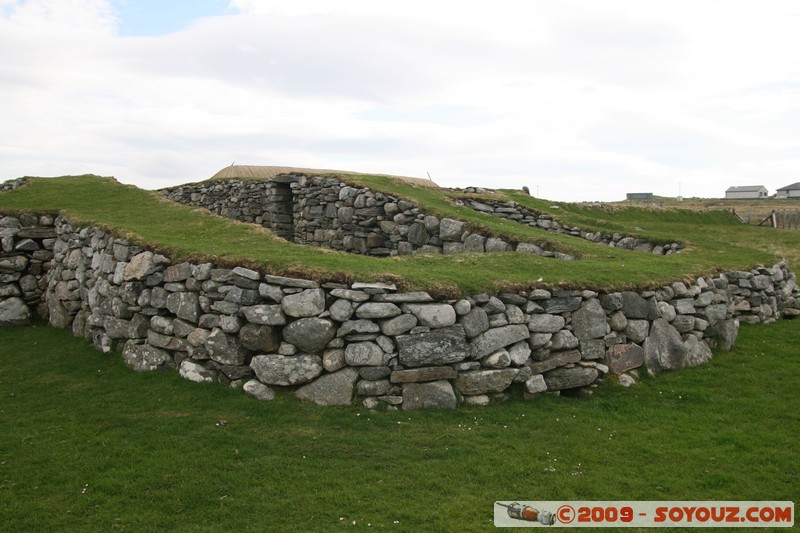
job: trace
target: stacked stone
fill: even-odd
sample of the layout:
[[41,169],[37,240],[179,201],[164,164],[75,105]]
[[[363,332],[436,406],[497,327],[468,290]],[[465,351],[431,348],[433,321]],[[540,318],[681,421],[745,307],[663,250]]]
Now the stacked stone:
[[[36,290],[26,293],[22,287],[46,287],[46,310],[51,324],[88,338],[104,353],[121,346],[124,360],[137,371],[176,367],[182,376],[193,381],[228,383],[260,399],[271,399],[280,390],[322,405],[345,405],[359,399],[365,406],[409,409],[454,407],[460,402],[479,406],[505,397],[517,386],[530,399],[542,393],[569,394],[590,391],[610,374],[623,383],[633,383],[640,371],[655,373],[701,364],[711,358],[711,348],[731,349],[741,321],[759,323],[800,314],[800,294],[795,277],[783,262],[770,268],[728,272],[713,278],[699,278],[689,286],[679,281],[654,291],[601,293],[585,290],[535,290],[471,296],[460,300],[438,300],[425,292],[398,293],[393,285],[376,283],[339,284],[261,274],[246,268],[217,268],[211,263],[177,263],[93,227],[75,228],[61,218],[54,223],[47,217],[0,217],[0,227],[17,231],[0,252],[1,309],[20,306],[37,305]],[[25,319],[5,321],[5,325],[24,323]]]
[[41,303],[43,292],[46,287],[45,274],[49,271],[56,239],[53,217],[47,216],[39,216],[31,214],[23,214],[18,217],[0,215],[0,326],[21,325],[29,323],[31,316],[31,308],[35,309]]
[[[275,231],[281,236],[299,244],[322,246],[357,254],[376,256],[389,256],[415,254],[446,254],[466,252],[476,253],[516,251],[567,260],[575,259],[571,255],[548,250],[530,243],[515,243],[496,237],[488,237],[469,231],[464,222],[426,214],[410,202],[364,188],[350,186],[336,179],[327,177],[285,175],[269,181],[249,180],[224,180],[186,185],[161,191],[167,198],[180,203],[205,207],[214,213],[245,222],[260,224]],[[291,183],[291,199],[287,189],[278,186],[283,183]]]
[[17,179],[11,180],[6,181],[0,184],[0,193],[10,191],[18,188],[23,185],[27,182],[27,178],[22,177]]
[[[464,198],[460,200],[462,204],[477,211],[494,216],[511,220],[533,227],[556,233],[568,234],[612,247],[659,255],[670,255],[682,249],[680,243],[654,244],[643,239],[618,233],[610,234],[599,232],[589,232],[576,227],[560,224],[549,215],[531,210],[512,201],[499,201],[484,199],[480,201],[469,198]],[[476,187],[463,190],[463,192],[477,191]],[[482,189],[483,193],[488,192]]]

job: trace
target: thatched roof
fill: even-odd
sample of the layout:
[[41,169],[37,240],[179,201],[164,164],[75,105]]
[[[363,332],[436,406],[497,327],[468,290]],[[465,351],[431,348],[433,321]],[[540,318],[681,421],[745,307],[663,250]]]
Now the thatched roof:
[[[294,174],[313,175],[326,174],[349,175],[356,175],[361,174],[355,172],[331,170],[273,166],[232,165],[222,169],[214,175],[211,179],[228,179],[232,178],[253,179],[262,179],[269,180],[279,175]],[[400,181],[421,187],[438,188],[438,185],[431,180],[421,178],[417,178],[398,176],[386,176]]]

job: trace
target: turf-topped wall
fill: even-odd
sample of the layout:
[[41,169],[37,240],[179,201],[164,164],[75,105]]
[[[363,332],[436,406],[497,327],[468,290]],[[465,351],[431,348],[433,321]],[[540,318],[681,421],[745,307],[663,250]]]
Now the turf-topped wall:
[[[651,242],[645,239],[619,233],[610,234],[597,231],[588,231],[577,227],[564,225],[553,219],[551,215],[534,211],[510,200],[495,200],[484,198],[479,200],[465,196],[458,201],[462,204],[483,213],[502,218],[515,221],[522,224],[552,232],[567,234],[585,239],[614,248],[620,248],[645,253],[652,253],[658,255],[669,255],[679,252],[682,248],[681,244],[677,242],[663,244]],[[460,190],[468,194],[480,194],[485,196],[492,193],[492,191],[480,188],[471,187]]]
[[94,227],[74,227],[65,220],[25,215],[0,217],[2,248],[0,255],[0,325],[26,324],[35,308],[56,327],[69,328],[106,353],[120,347],[124,361],[137,371],[176,368],[186,380],[228,383],[264,400],[281,390],[323,405],[363,402],[367,407],[452,408],[459,403],[484,404],[519,389],[529,399],[541,393],[580,393],[598,385],[610,376],[628,385],[643,371],[654,373],[702,364],[711,358],[711,347],[729,349],[735,340],[740,321],[759,323],[800,314],[796,277],[784,264],[699,278],[694,284],[674,283],[654,291],[601,294],[588,290],[532,290],[509,293],[473,295],[459,300],[438,300],[423,292],[399,292],[391,285],[368,283],[340,284],[264,275],[246,268],[217,268],[211,263],[176,263]]
[[228,179],[189,184],[162,190],[166,197],[176,202],[205,208],[214,213],[241,221],[260,224],[295,243],[327,247],[352,253],[376,256],[403,255],[417,253],[441,253],[517,251],[570,260],[572,256],[529,243],[516,243],[471,231],[463,221],[439,217],[423,212],[410,202],[366,188],[354,187],[332,177],[283,175],[269,180],[246,180]]

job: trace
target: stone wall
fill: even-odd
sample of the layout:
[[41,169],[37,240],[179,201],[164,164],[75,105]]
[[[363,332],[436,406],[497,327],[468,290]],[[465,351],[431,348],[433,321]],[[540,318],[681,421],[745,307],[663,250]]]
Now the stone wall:
[[[295,243],[327,247],[352,253],[379,256],[402,255],[418,253],[443,253],[516,251],[569,260],[574,258],[570,255],[546,249],[531,243],[516,243],[471,232],[464,222],[448,218],[440,218],[424,212],[410,202],[364,188],[350,186],[337,179],[318,176],[286,176],[277,176],[272,181],[235,179],[184,185],[161,191],[168,198],[176,202],[205,208],[216,214],[274,229],[275,209],[280,210],[281,221],[288,225],[287,216],[292,213],[291,228],[277,233]],[[275,195],[276,180],[290,185],[280,197]],[[291,206],[287,196],[291,191]]]
[[[464,197],[459,200],[461,204],[483,213],[502,218],[515,221],[529,226],[551,232],[566,234],[582,238],[611,247],[621,248],[634,251],[659,255],[669,255],[679,252],[683,247],[678,241],[664,244],[653,243],[645,239],[619,233],[610,234],[599,232],[589,232],[582,229],[561,224],[547,214],[538,212],[520,205],[513,201],[505,201],[485,199],[478,200],[468,197]],[[465,189],[456,189],[460,192],[488,194],[492,191],[479,188],[469,188]]]
[[191,381],[225,383],[266,401],[280,391],[323,405],[344,405],[359,401],[369,408],[453,408],[460,403],[483,404],[506,397],[516,389],[531,400],[541,393],[572,394],[587,392],[611,376],[625,384],[633,383],[643,371],[654,373],[702,364],[711,358],[711,348],[731,349],[741,321],[760,323],[800,314],[796,277],[784,264],[699,278],[692,284],[674,283],[655,291],[600,294],[587,290],[533,290],[495,295],[479,294],[456,300],[438,300],[423,292],[398,293],[393,285],[374,283],[335,284],[267,275],[244,268],[217,268],[213,263],[177,263],[94,227],[74,227],[65,220],[27,215],[0,218],[4,234],[0,267],[0,325],[24,324],[45,288],[45,304],[37,306],[55,327],[70,328],[106,353],[119,348],[126,363],[139,372],[171,367]]

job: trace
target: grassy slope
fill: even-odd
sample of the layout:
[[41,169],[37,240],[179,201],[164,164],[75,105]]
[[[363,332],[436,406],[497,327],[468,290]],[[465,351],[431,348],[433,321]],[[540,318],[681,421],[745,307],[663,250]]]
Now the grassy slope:
[[41,326],[0,331],[0,529],[10,531],[322,531],[368,525],[398,531],[485,531],[492,528],[492,503],[497,500],[793,500],[800,492],[800,456],[795,452],[800,419],[794,400],[800,387],[800,321],[783,321],[768,326],[744,327],[733,353],[716,354],[710,365],[646,380],[632,389],[605,385],[590,399],[544,397],[531,403],[517,399],[492,407],[426,412],[370,412],[357,407],[323,409],[279,396],[274,402],[259,402],[235,390],[183,381],[174,372],[133,374],[118,357],[106,357],[66,331]]
[[518,253],[447,256],[409,256],[383,259],[364,257],[289,244],[263,230],[168,202],[155,193],[120,184],[111,179],[88,176],[48,179],[35,179],[23,188],[0,195],[0,211],[62,212],[77,222],[96,223],[161,250],[174,258],[207,258],[223,263],[249,264],[266,272],[311,275],[319,279],[361,280],[394,278],[404,287],[426,289],[436,293],[456,295],[516,286],[528,286],[540,278],[543,284],[613,288],[653,286],[678,279],[688,279],[720,269],[745,268],[786,258],[793,264],[800,258],[800,233],[748,227],[735,223],[723,213],[706,213],[628,209],[610,211],[592,210],[569,204],[559,204],[559,209],[552,209],[550,203],[509,191],[504,194],[523,204],[552,214],[561,221],[590,230],[617,231],[645,236],[656,241],[681,240],[688,250],[666,258],[602,247],[577,238],[550,234],[457,206],[441,191],[410,186],[383,177],[347,176],[346,181],[413,200],[428,212],[460,218],[487,234],[502,235],[512,240],[543,243],[582,258],[578,261],[566,262]]

